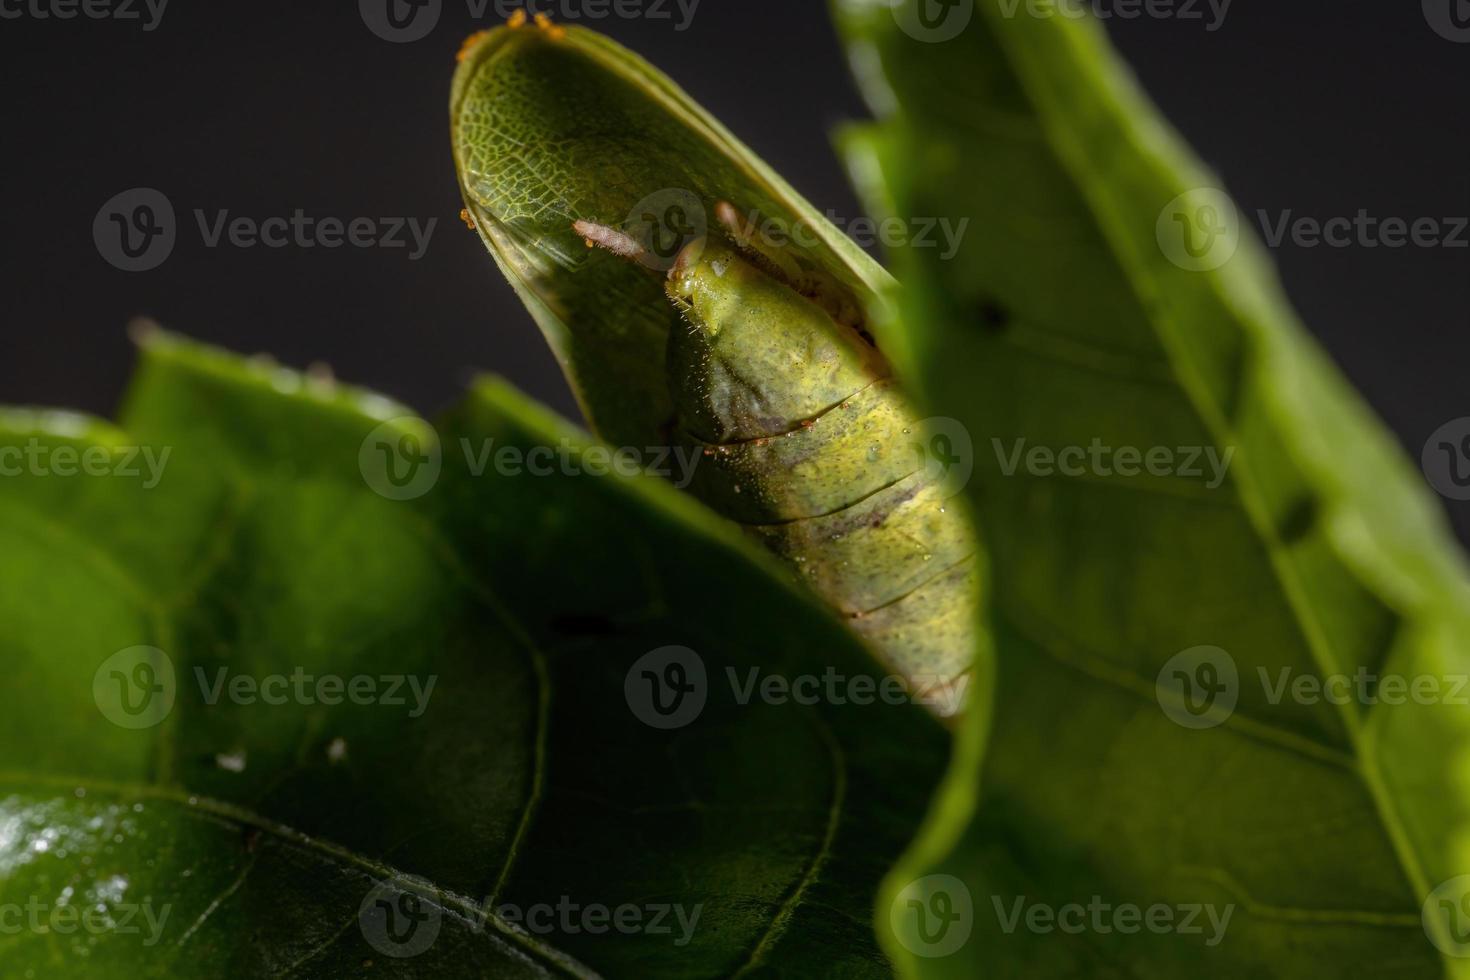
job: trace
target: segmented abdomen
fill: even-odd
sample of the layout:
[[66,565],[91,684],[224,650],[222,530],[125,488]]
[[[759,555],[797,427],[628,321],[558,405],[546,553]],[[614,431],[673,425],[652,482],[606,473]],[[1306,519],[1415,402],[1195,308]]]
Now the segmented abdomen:
[[783,559],[862,634],[895,671],[942,714],[957,711],[974,650],[977,594],[973,533],[947,482],[947,468],[931,449],[933,434],[918,422],[890,378],[877,378],[835,405],[769,435],[718,444],[702,441],[681,426],[681,437],[704,451],[689,488],[706,503],[740,524]]

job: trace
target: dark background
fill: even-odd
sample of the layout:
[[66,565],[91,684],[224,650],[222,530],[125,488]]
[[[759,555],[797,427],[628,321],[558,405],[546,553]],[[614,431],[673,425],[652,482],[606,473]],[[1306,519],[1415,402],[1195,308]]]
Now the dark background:
[[[0,333],[0,403],[62,405],[110,415],[122,391],[133,359],[124,324],[141,313],[179,331],[245,352],[269,352],[289,365],[329,362],[341,378],[389,393],[428,413],[449,404],[474,372],[493,369],[569,415],[576,411],[539,334],[473,235],[456,220],[460,204],[447,143],[447,90],[461,38],[493,22],[473,20],[464,0],[446,0],[436,28],[416,43],[388,43],[367,29],[354,0],[253,0],[250,4],[171,0],[155,30],[122,20],[0,18],[3,254],[5,326]],[[1154,97],[1233,192],[1244,210],[1312,216],[1445,217],[1470,214],[1470,141],[1465,109],[1470,50],[1431,31],[1419,1],[1236,0],[1219,29],[1180,19],[1110,20],[1110,30]],[[671,74],[817,205],[851,217],[861,213],[827,140],[834,124],[865,115],[820,0],[702,0],[687,31],[670,18],[589,22],[639,51]],[[1470,249],[1306,248],[1286,244],[1274,251],[1289,291],[1307,323],[1417,461],[1424,440],[1443,422],[1470,413],[1463,377],[1470,345]],[[404,249],[205,248],[193,223],[194,208],[262,218],[303,209],[312,216],[439,218],[427,253],[411,263]],[[179,212],[179,242],[166,262],[149,272],[125,273],[104,262],[92,240],[92,220],[106,199],[136,185],[158,188]],[[1462,537],[1470,541],[1470,504],[1445,501]]]

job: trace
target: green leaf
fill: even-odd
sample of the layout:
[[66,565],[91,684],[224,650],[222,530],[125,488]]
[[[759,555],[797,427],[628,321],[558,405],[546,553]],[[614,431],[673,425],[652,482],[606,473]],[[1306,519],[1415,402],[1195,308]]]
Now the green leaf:
[[[481,384],[437,432],[381,397],[152,333],[119,428],[71,416],[25,412],[0,415],[0,444],[42,461],[0,484],[0,656],[12,672],[0,695],[5,754],[0,769],[0,955],[11,976],[715,976],[750,970],[803,975],[831,967],[857,977],[888,974],[869,919],[880,878],[907,842],[944,765],[945,733],[913,704],[740,702],[725,673],[877,679],[869,656],[838,624],[778,578],[740,536],[656,479],[590,475],[586,440],[495,381]],[[682,727],[660,728],[625,687],[644,655],[669,645],[689,648],[706,670],[705,703]],[[554,476],[470,468],[484,445],[523,455],[548,446],[567,461]],[[133,447],[170,451],[159,480],[122,474]],[[64,445],[111,475],[63,474]]]
[[[909,217],[969,217],[973,225],[952,262],[917,246],[895,251],[903,317],[884,338],[930,406],[963,421],[978,452],[971,493],[994,568],[997,660],[994,719],[975,716],[933,820],[886,893],[919,908],[896,916],[887,944],[909,974],[930,976],[1465,977],[1470,788],[1464,778],[1470,718],[1459,686],[1470,670],[1470,590],[1441,518],[1397,448],[1294,318],[1260,249],[1221,190],[1152,109],[1089,17],[1012,15],[1000,0],[977,0],[966,28],[941,44],[920,40],[918,1],[847,0],[837,10],[858,73],[882,122],[846,138],[851,168],[875,207]],[[1089,905],[1203,905],[1233,912],[1220,938],[1203,915],[1204,931],[1119,929],[1111,911],[1077,929],[1009,921],[1015,907]],[[1155,472],[1118,475],[1114,459],[1027,460],[1014,450],[1090,448],[1158,450]],[[1291,679],[1378,677],[1341,704],[1273,692],[1284,673]],[[919,932],[967,895],[969,940],[951,953]],[[1388,703],[1391,676],[1440,684],[1434,703]],[[1232,456],[1218,484],[1208,466],[1192,476],[1179,447]],[[1200,658],[1214,658],[1214,693],[1185,707],[1182,684],[1212,681]],[[953,874],[965,887],[936,880],[904,894],[911,879]],[[967,16],[967,3],[927,10]]]
[[[651,269],[589,247],[572,226],[579,219],[667,236],[679,246],[717,226],[716,204],[734,201],[746,217],[757,214],[791,237],[791,253],[825,270],[859,295],[870,296],[890,283],[884,271],[688,95],[647,62],[594,31],[573,26],[548,29],[499,27],[467,41],[452,89],[450,112],[455,162],[469,215],[503,272],[532,312],[564,369],[594,431],[615,445],[639,445],[662,432],[674,413],[666,375],[667,336],[681,324]],[[666,272],[675,255],[673,249],[650,257],[650,267]]]

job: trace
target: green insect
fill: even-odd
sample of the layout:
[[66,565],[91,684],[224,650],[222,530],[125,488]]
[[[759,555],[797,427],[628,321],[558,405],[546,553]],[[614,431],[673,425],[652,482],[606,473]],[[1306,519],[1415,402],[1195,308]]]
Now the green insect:
[[892,283],[881,269],[670,81],[638,57],[591,31],[543,24],[507,26],[472,38],[462,53],[451,102],[453,147],[468,218],[541,326],[595,431],[609,442],[644,446],[651,438],[702,451],[689,489],[710,507],[747,528],[837,610],[912,690],[942,715],[958,711],[974,650],[977,595],[974,534],[955,495],[968,472],[967,435],[947,420],[920,420],[897,388],[887,359],[874,343],[866,313]]

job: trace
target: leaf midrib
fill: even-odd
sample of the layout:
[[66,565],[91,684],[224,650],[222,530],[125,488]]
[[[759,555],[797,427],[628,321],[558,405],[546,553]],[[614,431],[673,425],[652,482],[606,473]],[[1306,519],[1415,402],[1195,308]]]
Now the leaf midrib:
[[[103,780],[92,777],[72,777],[15,770],[0,770],[0,784],[10,784],[16,788],[39,787],[74,790],[80,788],[106,795],[161,801],[177,807],[184,813],[199,812],[244,828],[249,828],[271,835],[285,844],[317,854],[341,866],[349,866],[365,872],[382,881],[419,879],[415,876],[326,839],[308,834],[240,805],[191,792],[173,785]],[[566,975],[584,980],[597,980],[600,975],[564,952],[542,942],[495,914],[494,908],[435,884],[433,888],[443,911],[456,912],[473,924],[488,924],[505,938]]]

